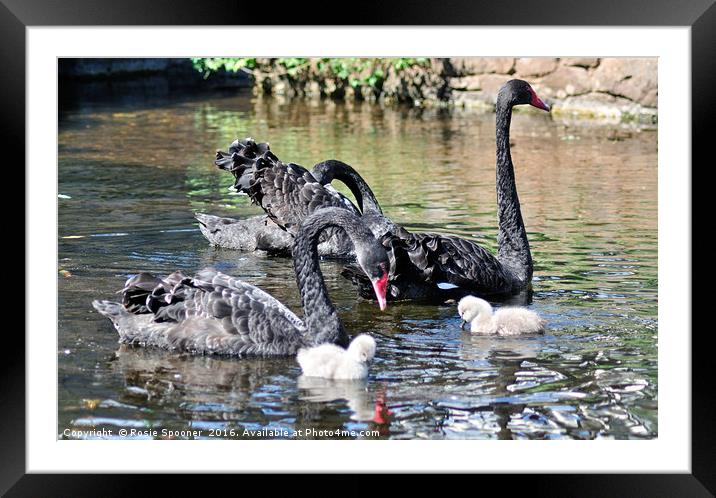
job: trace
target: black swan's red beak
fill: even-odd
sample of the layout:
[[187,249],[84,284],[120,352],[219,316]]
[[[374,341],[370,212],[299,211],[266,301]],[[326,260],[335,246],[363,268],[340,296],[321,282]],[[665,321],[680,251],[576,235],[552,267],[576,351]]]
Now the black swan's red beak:
[[386,297],[388,276],[387,272],[384,272],[383,276],[378,279],[372,280],[372,283],[379,305],[381,311],[385,310],[387,306],[387,301]]
[[550,107],[541,100],[534,91],[530,87],[530,91],[532,96],[530,103],[530,105],[534,106],[535,107],[549,112],[550,111]]

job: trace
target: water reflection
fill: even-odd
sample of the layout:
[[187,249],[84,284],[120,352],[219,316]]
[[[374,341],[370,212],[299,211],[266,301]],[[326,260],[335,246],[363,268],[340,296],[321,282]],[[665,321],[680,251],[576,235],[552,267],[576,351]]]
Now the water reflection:
[[235,217],[257,214],[246,198],[228,194],[229,179],[212,165],[213,152],[238,136],[270,141],[278,156],[307,166],[332,156],[354,164],[372,185],[388,216],[412,229],[453,233],[474,239],[494,251],[496,232],[494,149],[494,115],[457,110],[387,109],[364,103],[290,102],[239,95],[134,101],[89,101],[63,110],[60,117],[59,174],[59,431],[74,427],[161,427],[175,430],[232,431],[238,439],[262,429],[377,430],[367,438],[651,438],[657,435],[657,315],[656,134],[650,130],[554,121],[542,114],[515,113],[511,132],[518,188],[536,265],[533,294],[517,298],[548,318],[547,335],[527,338],[485,338],[461,332],[455,307],[397,304],[379,314],[374,303],[358,300],[335,262],[322,262],[328,289],[350,334],[373,333],[379,347],[367,382],[344,384],[301,377],[295,359],[241,360],[181,355],[117,345],[111,324],[91,310],[91,299],[111,296],[128,276],[142,270],[165,274],[180,269],[188,273],[209,265],[258,285],[300,313],[300,300],[289,260],[207,247],[191,214],[196,211]]

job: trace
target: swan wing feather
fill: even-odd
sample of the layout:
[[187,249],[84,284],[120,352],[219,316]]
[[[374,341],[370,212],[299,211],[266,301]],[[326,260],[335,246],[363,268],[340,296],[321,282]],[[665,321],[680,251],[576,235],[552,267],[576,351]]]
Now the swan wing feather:
[[[154,289],[170,286],[170,290],[164,293],[157,293],[153,302],[159,307],[152,316],[139,310],[132,312],[118,303],[96,302],[94,307],[112,320],[120,335],[120,342],[161,347],[165,349],[185,351],[203,354],[221,354],[241,356],[274,356],[293,355],[301,347],[306,346],[305,337],[306,327],[302,320],[271,295],[252,285],[212,269],[204,269],[190,279],[178,273],[161,280],[164,285]],[[139,278],[140,283],[149,282],[151,275]]]
[[433,282],[447,282],[459,287],[482,293],[491,293],[510,292],[512,281],[503,266],[494,255],[481,246],[470,240],[455,236],[429,233],[412,234],[408,242],[407,251],[411,261],[423,274],[425,278]]
[[[288,231],[295,234],[302,220],[318,209],[325,207],[339,207],[348,208],[340,196],[335,195],[315,180],[309,171],[301,166],[294,164],[284,164],[280,162],[270,165],[264,161],[261,167],[257,168],[248,193],[254,202],[262,207],[276,224]],[[357,209],[353,206],[352,211],[357,214]]]
[[[388,234],[382,237],[381,242],[387,253],[391,264],[388,281],[389,295],[393,300],[414,299],[442,299],[450,295],[467,291],[486,295],[509,291],[512,283],[503,266],[490,252],[473,242],[459,237],[438,234],[422,233],[413,234],[403,230],[398,234]],[[349,264],[342,270],[342,275],[357,285],[361,296],[371,298],[373,294],[371,283],[357,264]],[[458,288],[446,288],[445,283]]]

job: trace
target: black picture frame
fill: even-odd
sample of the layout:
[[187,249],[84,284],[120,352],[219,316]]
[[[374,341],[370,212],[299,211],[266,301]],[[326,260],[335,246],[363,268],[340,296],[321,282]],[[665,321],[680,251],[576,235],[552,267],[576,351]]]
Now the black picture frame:
[[[576,4],[570,0],[513,1],[460,0],[437,3],[423,1],[361,2],[340,10],[328,5],[305,9],[306,3],[287,4],[267,14],[262,13],[259,5],[229,0],[197,1],[95,0],[0,0],[0,59],[3,72],[1,125],[2,135],[12,147],[4,147],[7,174],[23,171],[25,134],[25,28],[31,26],[138,25],[238,25],[249,23],[279,25],[300,22],[312,25],[538,25],[565,26],[691,26],[692,110],[692,157],[695,165],[699,157],[707,161],[710,135],[708,121],[716,105],[716,0],[698,0],[675,3],[664,0],[606,0]],[[692,353],[692,474],[619,474],[496,476],[480,476],[479,486],[509,483],[509,490],[562,496],[713,496],[716,491],[713,389],[707,369],[712,361],[708,344],[710,329],[691,335]],[[120,496],[148,493],[150,482],[157,476],[25,474],[25,338],[7,326],[3,338],[4,353],[0,365],[0,396],[4,421],[0,426],[0,492],[12,496]],[[175,475],[161,483],[163,493],[201,481],[203,477]],[[272,478],[272,489],[277,490],[283,485],[287,491],[311,484],[310,476],[293,476],[279,484]],[[210,490],[222,484],[237,485],[239,477],[221,476],[211,480]],[[342,488],[357,490],[360,476],[342,477]],[[436,481],[428,476],[412,476],[410,482],[422,485]],[[682,332],[686,341],[691,331],[689,321]],[[40,283],[25,283],[31,292]],[[25,303],[25,313],[33,303],[29,301]],[[26,182],[19,177],[14,185]],[[10,228],[16,231],[18,223]]]

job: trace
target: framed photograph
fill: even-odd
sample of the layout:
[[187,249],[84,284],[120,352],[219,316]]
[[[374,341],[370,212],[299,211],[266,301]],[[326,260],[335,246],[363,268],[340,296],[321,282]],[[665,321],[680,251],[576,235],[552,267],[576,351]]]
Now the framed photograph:
[[557,2],[500,5],[458,1],[453,7],[360,7],[348,23],[323,13],[301,20],[289,8],[258,24],[248,20],[260,9],[226,2],[140,7],[133,2],[2,2],[5,131],[26,170],[25,335],[6,333],[15,352],[3,361],[2,491],[14,496],[124,494],[135,488],[136,473],[430,473],[531,474],[517,486],[539,494],[601,496],[629,489],[644,495],[712,495],[716,489],[712,469],[711,390],[698,370],[708,363],[704,335],[691,332],[691,166],[693,154],[706,151],[706,114],[713,106],[715,8],[710,0],[677,9],[656,3],[646,11],[638,4],[564,6]]

